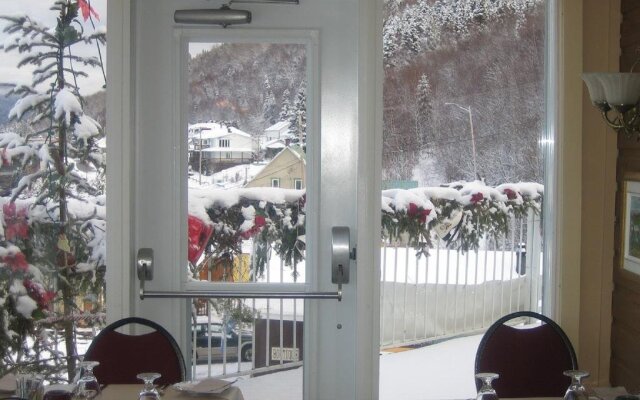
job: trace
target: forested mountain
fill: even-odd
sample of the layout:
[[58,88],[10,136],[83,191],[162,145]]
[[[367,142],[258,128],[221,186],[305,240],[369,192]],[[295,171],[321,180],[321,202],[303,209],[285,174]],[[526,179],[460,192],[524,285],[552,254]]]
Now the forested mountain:
[[14,96],[5,96],[4,94],[0,94],[0,126],[4,125],[8,120],[8,115],[10,110],[13,106],[18,98]]
[[543,0],[471,0],[467,1],[445,0],[388,0],[385,4],[384,48],[385,54],[383,179],[417,179],[422,184],[435,184],[463,179],[474,180],[473,146],[469,116],[471,113],[476,151],[477,174],[491,184],[521,180],[541,182],[541,158],[538,144],[544,121],[544,88],[545,8]]
[[303,106],[298,98],[299,93],[306,94],[306,86],[304,80],[306,65],[305,45],[260,43],[256,44],[236,43],[226,43],[199,54],[189,61],[189,122],[226,121],[234,123],[240,129],[255,136],[283,117],[287,119],[292,118],[292,108]]

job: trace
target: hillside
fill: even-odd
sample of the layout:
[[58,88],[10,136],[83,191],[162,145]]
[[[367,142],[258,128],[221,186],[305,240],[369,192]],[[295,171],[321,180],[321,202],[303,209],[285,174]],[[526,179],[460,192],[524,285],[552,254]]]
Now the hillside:
[[189,122],[220,121],[235,122],[240,129],[253,135],[261,133],[269,126],[277,121],[282,109],[283,103],[293,104],[297,94],[303,85],[306,62],[305,49],[303,45],[284,44],[236,44],[226,43],[202,53],[189,61],[189,83],[190,87],[189,110]]
[[[385,59],[383,179],[414,179],[432,185],[463,179],[474,180],[473,148],[475,144],[477,174],[491,184],[514,181],[542,181],[541,157],[538,143],[544,124],[544,73],[545,23],[544,2],[539,0],[465,1],[440,0],[434,1],[393,0],[386,3],[387,16],[384,32]],[[470,129],[470,113],[472,118],[473,140]]]
[[10,110],[16,102],[17,97],[11,96],[0,95],[0,127],[8,122],[8,115]]

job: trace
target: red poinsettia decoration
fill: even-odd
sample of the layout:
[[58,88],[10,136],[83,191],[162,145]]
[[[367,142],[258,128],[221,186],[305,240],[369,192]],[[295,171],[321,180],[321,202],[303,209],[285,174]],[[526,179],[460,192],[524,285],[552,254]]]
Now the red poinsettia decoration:
[[484,197],[482,193],[476,193],[471,196],[471,203],[476,204],[480,202],[484,199]]
[[8,156],[5,148],[3,148],[0,152],[0,156],[2,160],[2,166],[7,166],[11,165],[12,162],[10,157]]
[[5,237],[8,241],[12,241],[15,238],[26,239],[28,236],[27,209],[25,206],[16,211],[16,205],[14,202],[10,202],[3,205],[3,213],[6,226],[5,233]]
[[17,253],[4,256],[0,258],[0,261],[5,264],[14,272],[26,272],[28,269],[28,264],[25,255],[21,252],[17,252]]
[[407,215],[410,217],[417,217],[420,222],[422,223],[426,223],[427,216],[430,214],[431,210],[427,209],[423,209],[423,208],[418,206],[414,203],[409,203],[409,205],[407,211]]
[[256,215],[254,219],[254,224],[252,228],[246,231],[241,233],[240,235],[243,239],[247,239],[256,234],[259,233],[263,226],[265,226],[266,222],[266,218],[262,215]]
[[196,263],[202,254],[213,232],[213,226],[207,224],[202,220],[194,216],[190,215],[188,217],[188,259],[192,264]]
[[517,195],[515,191],[511,189],[506,188],[505,190],[504,188],[504,193],[507,197],[509,200],[513,200],[517,198]]
[[78,5],[81,11],[84,20],[87,21],[90,17],[92,14],[98,21],[100,20],[99,15],[95,10],[90,4],[90,1],[84,0],[78,0]]
[[23,284],[29,296],[30,297],[35,300],[37,304],[40,309],[51,309],[51,304],[57,294],[53,291],[45,290],[41,284],[35,282],[28,279],[24,279]]

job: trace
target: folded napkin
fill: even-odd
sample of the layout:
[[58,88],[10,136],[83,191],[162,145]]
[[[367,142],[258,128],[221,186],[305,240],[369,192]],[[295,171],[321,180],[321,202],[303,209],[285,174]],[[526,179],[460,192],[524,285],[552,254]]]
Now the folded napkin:
[[14,392],[16,389],[16,377],[14,374],[10,373],[0,378],[0,392]]
[[203,393],[216,393],[221,391],[230,386],[233,382],[228,381],[219,379],[212,378],[208,378],[200,381],[192,385],[189,389],[194,392]]

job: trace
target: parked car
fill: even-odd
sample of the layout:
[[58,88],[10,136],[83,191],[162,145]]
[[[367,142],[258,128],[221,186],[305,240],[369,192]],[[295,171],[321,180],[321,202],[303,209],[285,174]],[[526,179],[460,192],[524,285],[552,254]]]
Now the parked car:
[[208,323],[197,323],[194,328],[196,335],[196,353],[197,361],[206,361],[208,357],[209,340],[208,338],[210,333],[211,359],[218,361],[222,360],[225,349],[226,351],[226,360],[237,360],[238,354],[238,346],[240,343],[240,357],[242,361],[252,361],[253,337],[250,331],[242,331],[240,335],[236,330],[227,328],[226,341],[223,338],[223,324],[216,322],[209,323],[210,331],[207,327]]

